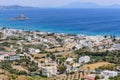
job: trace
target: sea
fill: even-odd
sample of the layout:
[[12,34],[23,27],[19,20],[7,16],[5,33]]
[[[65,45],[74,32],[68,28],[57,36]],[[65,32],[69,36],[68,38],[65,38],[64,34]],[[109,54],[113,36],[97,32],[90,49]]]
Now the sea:
[[[120,36],[120,9],[64,9],[60,8],[58,9],[38,9],[20,10],[0,10],[0,27],[3,27],[16,29],[20,29],[34,31],[38,30],[41,31],[46,32],[63,33],[78,34],[95,35],[111,35]],[[25,16],[29,18],[29,20],[21,21],[13,20],[9,20],[9,18],[14,17],[16,17],[20,15],[20,14],[24,14]]]

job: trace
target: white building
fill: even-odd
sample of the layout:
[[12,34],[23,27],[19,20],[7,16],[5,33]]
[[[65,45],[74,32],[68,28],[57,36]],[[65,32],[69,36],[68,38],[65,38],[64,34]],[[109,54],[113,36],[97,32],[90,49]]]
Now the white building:
[[105,76],[105,80],[110,80],[107,78],[111,77],[114,77],[118,75],[119,74],[115,71],[103,70],[105,71],[100,72],[102,73],[100,74]]
[[66,62],[69,62],[71,65],[74,61],[73,60],[73,58],[68,58],[67,57]]
[[76,68],[80,66],[80,64],[78,63],[73,63],[72,66],[74,68]]
[[42,75],[49,77],[52,77],[57,75],[57,67],[55,66],[44,66],[46,67],[42,67]]
[[115,44],[111,47],[114,48],[116,50],[120,50],[120,44]]
[[31,36],[27,36],[24,38],[28,41],[31,41],[32,40]]
[[0,55],[0,60],[4,60],[5,57],[10,56],[7,54],[2,54],[4,55]]
[[49,42],[47,39],[43,39],[43,43],[44,42],[50,43]]
[[20,56],[16,55],[17,56],[13,55],[15,56],[9,56],[9,60],[13,61],[14,60],[20,60]]
[[80,57],[79,60],[79,64],[90,62],[90,57],[88,56],[82,56],[84,57]]
[[0,52],[0,60],[4,60],[5,57],[15,55],[17,53],[11,52]]
[[40,50],[39,49],[29,48],[30,55],[31,54],[36,54],[40,52]]

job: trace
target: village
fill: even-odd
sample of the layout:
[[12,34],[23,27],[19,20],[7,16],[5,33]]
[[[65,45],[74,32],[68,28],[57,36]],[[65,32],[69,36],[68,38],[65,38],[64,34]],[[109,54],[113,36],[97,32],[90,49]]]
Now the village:
[[49,32],[33,31],[29,31],[13,29],[3,28],[1,26],[0,31],[0,80],[19,80],[19,76],[14,79],[11,77],[6,75],[11,74],[34,77],[35,76],[39,76],[43,79],[38,79],[41,80],[119,80],[120,78],[120,49],[120,38],[112,35],[106,36],[108,35],[101,35],[91,36],[79,34],[80,35],[74,34],[55,33]]

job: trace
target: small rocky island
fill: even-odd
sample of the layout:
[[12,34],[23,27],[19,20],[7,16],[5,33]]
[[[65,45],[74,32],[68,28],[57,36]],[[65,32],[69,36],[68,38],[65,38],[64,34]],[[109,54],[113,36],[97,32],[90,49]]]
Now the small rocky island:
[[27,18],[24,14],[23,14],[19,15],[19,16],[14,18],[10,18],[10,20],[19,20],[23,21],[24,20],[28,20],[28,16]]

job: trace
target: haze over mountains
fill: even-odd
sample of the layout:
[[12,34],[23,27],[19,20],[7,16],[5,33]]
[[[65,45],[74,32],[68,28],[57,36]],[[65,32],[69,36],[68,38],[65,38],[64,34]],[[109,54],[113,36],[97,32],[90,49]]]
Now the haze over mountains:
[[120,5],[116,5],[118,4],[114,5],[106,6],[98,5],[94,3],[84,3],[76,2],[74,3],[73,3],[63,6],[63,8],[120,8]]
[[8,10],[9,8],[9,10],[13,9],[14,10],[15,9],[19,9],[17,10],[22,9],[34,9],[38,7],[32,7],[24,6],[16,5],[12,5],[10,6],[0,6],[0,9],[4,10]]
[[[85,3],[75,2],[73,3],[67,4],[63,6],[57,7],[51,7],[54,8],[120,8],[120,5],[116,5],[118,4],[114,5],[106,6],[98,5],[94,3]],[[24,6],[16,5],[12,5],[10,6],[0,6],[0,9],[6,10],[7,9],[37,9],[42,7],[32,7]],[[47,8],[52,8],[50,7],[44,7]]]

